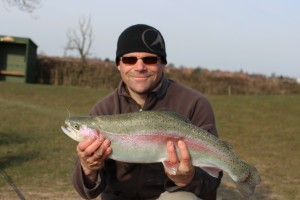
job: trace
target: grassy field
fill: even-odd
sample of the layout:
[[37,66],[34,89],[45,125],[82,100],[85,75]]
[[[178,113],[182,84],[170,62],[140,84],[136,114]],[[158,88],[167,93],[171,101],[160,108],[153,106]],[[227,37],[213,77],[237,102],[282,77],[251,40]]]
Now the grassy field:
[[[68,87],[60,87],[41,85],[33,85],[17,83],[0,82],[0,168],[20,190],[26,199],[80,199],[74,190],[71,181],[71,172],[76,155],[75,150],[77,143],[64,135],[60,128],[69,112],[73,115],[86,115],[94,103],[110,92],[110,90],[102,89],[92,89]],[[291,96],[209,96],[216,114],[217,126],[220,138],[231,143],[235,152],[245,161],[256,166],[261,174],[262,181],[251,199],[300,199],[300,174],[298,169],[300,164],[300,94]],[[218,200],[242,199],[231,180],[225,175],[218,193]],[[19,199],[1,174],[0,179],[0,199]]]

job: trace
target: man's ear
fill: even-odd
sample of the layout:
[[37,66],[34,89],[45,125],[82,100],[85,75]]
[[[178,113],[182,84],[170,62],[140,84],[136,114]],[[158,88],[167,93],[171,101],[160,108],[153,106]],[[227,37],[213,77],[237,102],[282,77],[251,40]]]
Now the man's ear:
[[118,65],[117,67],[120,72],[120,66]]

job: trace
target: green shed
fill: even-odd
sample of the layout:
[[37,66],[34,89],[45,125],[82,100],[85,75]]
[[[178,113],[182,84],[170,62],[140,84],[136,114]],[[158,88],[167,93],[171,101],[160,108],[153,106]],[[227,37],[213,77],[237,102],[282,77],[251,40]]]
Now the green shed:
[[24,82],[29,83],[35,83],[37,80],[37,63],[36,65],[37,57],[37,45],[29,38],[25,38],[9,36],[4,36],[0,35],[0,80],[11,80]]

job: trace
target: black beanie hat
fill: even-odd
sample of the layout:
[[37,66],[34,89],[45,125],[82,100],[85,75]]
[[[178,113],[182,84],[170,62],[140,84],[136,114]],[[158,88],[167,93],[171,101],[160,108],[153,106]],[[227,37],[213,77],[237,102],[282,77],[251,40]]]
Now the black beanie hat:
[[144,52],[153,53],[159,55],[164,63],[166,64],[167,63],[166,56],[167,58],[165,47],[165,43],[163,37],[159,31],[153,27],[143,24],[138,24],[129,27],[122,32],[118,39],[117,45],[116,58],[116,64],[118,65],[120,60],[120,56],[121,56],[127,53],[134,52]]

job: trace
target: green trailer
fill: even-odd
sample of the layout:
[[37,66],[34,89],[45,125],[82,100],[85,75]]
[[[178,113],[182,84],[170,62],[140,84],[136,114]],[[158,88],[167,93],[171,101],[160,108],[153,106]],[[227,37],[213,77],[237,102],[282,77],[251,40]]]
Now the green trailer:
[[0,80],[9,81],[16,81],[30,83],[35,83],[37,80],[37,45],[29,38],[23,38],[19,37],[7,36],[0,35]]

